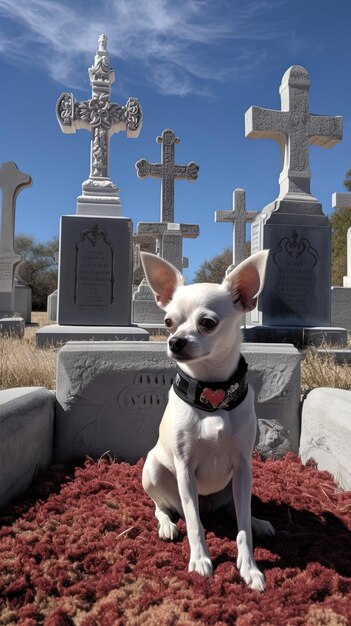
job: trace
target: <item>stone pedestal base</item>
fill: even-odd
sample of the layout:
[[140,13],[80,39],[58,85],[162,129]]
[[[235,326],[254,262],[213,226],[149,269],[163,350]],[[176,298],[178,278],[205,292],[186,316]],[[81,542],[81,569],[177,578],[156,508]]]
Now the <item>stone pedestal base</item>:
[[69,341],[135,341],[149,341],[149,332],[136,326],[111,326],[107,327],[97,326],[69,326],[54,324],[39,329],[36,334],[36,342],[38,347],[58,346],[64,344]]
[[307,327],[285,326],[247,326],[242,329],[245,342],[284,343],[292,344],[297,348],[304,348],[310,345],[320,346],[324,344],[328,344],[342,347],[347,344],[347,331],[345,328],[333,327]]
[[[175,372],[175,364],[166,356],[166,342],[72,342],[64,346],[58,353],[57,372],[57,399],[55,425],[55,462],[63,463],[88,454],[96,458],[108,451],[113,456],[131,463],[146,455],[157,441],[159,424],[168,400],[168,394]],[[297,452],[299,448],[300,428],[300,362],[301,356],[293,346],[283,345],[244,344],[241,349],[249,367],[249,381],[255,392],[255,405],[258,422],[257,450],[265,457],[279,458],[289,451]]]

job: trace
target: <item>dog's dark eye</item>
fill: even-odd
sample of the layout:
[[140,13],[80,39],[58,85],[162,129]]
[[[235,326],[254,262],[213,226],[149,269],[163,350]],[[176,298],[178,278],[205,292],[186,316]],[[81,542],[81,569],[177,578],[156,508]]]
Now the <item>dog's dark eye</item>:
[[201,328],[205,329],[206,331],[210,331],[214,329],[217,325],[219,323],[215,320],[211,318],[203,318],[200,323]]
[[164,323],[167,329],[168,327],[169,329],[173,327],[173,320],[172,322],[171,318],[165,318]]

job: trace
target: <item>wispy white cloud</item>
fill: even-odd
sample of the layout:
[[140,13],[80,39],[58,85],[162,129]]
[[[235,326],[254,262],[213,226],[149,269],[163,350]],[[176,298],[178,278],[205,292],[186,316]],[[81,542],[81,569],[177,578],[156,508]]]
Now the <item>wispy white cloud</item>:
[[104,33],[108,36],[108,50],[111,57],[117,58],[130,67],[134,77],[138,76],[151,83],[162,93],[182,96],[192,93],[207,95],[216,81],[228,80],[250,71],[263,61],[267,42],[274,36],[282,36],[281,26],[272,19],[263,23],[262,14],[268,15],[287,0],[102,0],[98,3],[86,0],[0,0],[0,48],[2,55],[27,63],[44,65],[55,80],[66,86],[75,86],[81,82],[82,68],[91,62],[99,34]]

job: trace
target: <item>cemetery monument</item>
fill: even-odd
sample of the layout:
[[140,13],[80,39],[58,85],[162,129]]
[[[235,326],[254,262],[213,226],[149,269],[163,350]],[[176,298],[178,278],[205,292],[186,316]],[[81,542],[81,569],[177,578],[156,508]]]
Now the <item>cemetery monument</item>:
[[14,245],[16,200],[19,193],[24,189],[32,185],[32,179],[28,174],[22,173],[14,162],[6,162],[1,165],[0,172],[0,187],[2,191],[1,223],[0,234],[0,335],[9,332],[22,336],[24,331],[24,319],[14,316],[16,312],[15,307],[15,271],[21,261],[21,256],[15,253]]
[[[332,324],[343,326],[350,332],[351,330],[351,226],[347,232],[347,274],[343,278],[343,286],[332,286],[331,291],[331,310]],[[332,196],[332,207],[335,209],[340,209],[345,207],[349,208],[351,214],[351,193],[334,193]]]
[[330,304],[331,227],[319,201],[310,194],[309,144],[330,148],[342,140],[342,118],[338,116],[324,116],[309,114],[308,97],[310,82],[307,71],[302,66],[292,66],[285,72],[280,87],[281,111],[252,106],[245,114],[245,137],[273,139],[279,143],[282,160],[282,168],[279,179],[280,191],[278,198],[266,206],[253,223],[251,229],[251,243],[252,253],[265,248],[271,251],[268,262],[265,287],[259,301],[259,306],[251,314],[251,328],[246,330],[245,339],[253,341],[289,341],[299,345],[310,342],[317,343],[325,339],[342,344],[346,338],[345,329],[331,329]]
[[233,223],[233,234],[232,255],[233,253],[232,263],[227,270],[227,274],[231,271],[238,265],[247,258],[246,247],[246,223],[252,223],[260,212],[256,211],[246,211],[246,197],[245,190],[240,188],[236,188],[233,193],[233,210],[219,210],[215,212],[215,222],[229,222]]
[[58,324],[41,329],[37,334],[37,344],[57,343],[71,339],[122,339],[147,340],[149,335],[144,331],[131,325],[132,239],[132,223],[129,218],[121,216],[121,205],[117,187],[109,177],[109,141],[113,134],[123,131],[130,137],[138,137],[142,124],[142,110],[136,98],[129,98],[124,106],[110,102],[111,86],[115,79],[107,51],[107,39],[103,34],[99,38],[99,46],[89,73],[92,95],[89,100],[77,102],[72,94],[64,93],[59,97],[56,108],[57,118],[62,131],[66,133],[74,133],[80,129],[87,129],[91,134],[90,176],[82,185],[82,194],[77,198],[76,215],[66,215],[61,218],[60,236],[58,292]]
[[[199,227],[195,224],[180,224],[174,222],[174,180],[187,180],[193,183],[197,178],[199,167],[193,160],[186,165],[175,164],[174,146],[180,141],[172,130],[166,129],[156,139],[157,143],[161,144],[161,163],[150,163],[144,159],[139,160],[136,164],[138,178],[161,178],[160,222],[153,223],[143,222],[138,223],[137,234],[152,237],[156,241],[155,250],[160,256],[174,265],[181,273],[187,262],[182,253],[182,238],[196,238],[199,234]],[[144,279],[133,296],[133,321],[143,325],[163,325],[164,314],[155,303],[153,293]]]

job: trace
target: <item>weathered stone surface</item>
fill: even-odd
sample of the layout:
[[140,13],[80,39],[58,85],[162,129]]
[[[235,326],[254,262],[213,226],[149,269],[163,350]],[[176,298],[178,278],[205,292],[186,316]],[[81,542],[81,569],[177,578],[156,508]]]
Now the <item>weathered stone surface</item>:
[[345,328],[351,333],[351,287],[331,287],[331,323]]
[[315,460],[320,470],[327,470],[333,475],[339,486],[347,490],[351,490],[351,391],[328,388],[318,388],[312,390],[304,401],[302,411],[302,423],[300,449],[299,454],[305,464],[310,458]]
[[9,336],[19,337],[20,338],[24,336],[25,325],[25,321],[22,317],[18,317],[12,316],[14,317],[0,317],[0,336],[8,335]]
[[47,299],[47,310],[48,320],[51,321],[57,321],[57,316],[58,294],[58,290],[56,290],[50,294]]
[[[175,372],[175,366],[166,355],[166,342],[154,342],[143,344],[133,342],[107,343],[72,343],[64,345],[58,355],[55,456],[56,462],[64,462],[87,453],[96,457],[109,450],[112,455],[133,462],[145,455],[155,443],[158,435],[158,426],[167,402],[169,389]],[[298,451],[300,428],[300,354],[291,346],[251,345],[243,345],[243,353],[249,365],[249,379],[256,392],[256,409],[260,424],[261,437],[258,442],[263,456],[275,457],[287,450]]]
[[245,117],[245,137],[273,139],[279,143],[282,162],[282,168],[279,179],[280,187],[280,193],[278,199],[271,205],[265,208],[264,212],[268,213],[272,211],[287,212],[318,215],[322,213],[321,206],[316,199],[311,196],[310,189],[309,144],[330,148],[342,140],[342,116],[313,115],[309,113],[308,96],[310,81],[306,69],[301,66],[294,65],[289,68],[283,76],[280,87],[281,105],[281,111],[266,109],[254,106],[247,111]]
[[112,135],[121,131],[126,131],[128,137],[138,137],[142,124],[142,110],[136,98],[129,98],[124,107],[110,102],[111,86],[115,79],[114,71],[110,65],[109,57],[106,49],[107,41],[106,35],[100,35],[99,40],[99,48],[95,56],[93,65],[89,70],[89,77],[92,90],[92,96],[89,100],[77,102],[71,93],[62,93],[57,102],[56,109],[57,119],[63,133],[73,133],[82,128],[91,132],[91,166],[89,179],[82,184],[82,194],[77,200],[77,214],[107,216],[117,216],[121,214],[121,205],[117,187],[111,180],[109,176],[109,142]]
[[231,271],[237,265],[246,259],[247,255],[246,248],[246,223],[252,223],[259,213],[258,211],[246,211],[246,195],[244,189],[236,188],[233,193],[233,209],[230,211],[221,210],[215,212],[215,222],[232,222],[233,224],[232,264],[227,271]]
[[302,66],[293,66],[285,72],[280,87],[281,111],[251,107],[246,114],[246,136],[254,138],[271,138],[279,143],[282,162],[282,167],[279,180],[280,190],[279,197],[265,207],[252,225],[251,232],[252,252],[264,249],[270,250],[266,273],[265,287],[259,298],[258,306],[251,314],[251,324],[276,327],[284,326],[303,327],[315,326],[328,328],[331,324],[330,313],[331,304],[330,287],[331,229],[328,218],[323,212],[321,204],[310,193],[309,145],[314,144],[323,147],[332,147],[342,139],[342,118],[338,116],[322,116],[309,114],[308,95],[310,82],[307,71]]
[[320,346],[326,343],[335,346],[346,346],[347,342],[347,332],[346,328],[334,327],[315,327],[293,326],[270,326],[256,325],[252,326],[248,325],[243,328],[244,340],[248,342],[256,342],[279,343],[293,344],[298,349],[304,348],[309,345]]
[[132,238],[132,225],[130,219],[121,217],[110,217],[78,216],[74,215],[61,217],[58,313],[58,322],[62,325],[128,326],[131,322]]
[[143,279],[133,295],[133,314],[132,318],[134,323],[140,324],[144,323],[153,324],[158,324],[163,325],[165,313],[157,305],[153,293],[145,279]]
[[14,162],[6,162],[1,165],[0,172],[0,185],[2,198],[1,215],[0,240],[0,316],[10,315],[15,312],[14,305],[14,280],[15,270],[21,261],[21,257],[15,253],[14,246],[15,220],[16,200],[19,193],[24,189],[32,185],[32,180],[30,176],[21,172]]
[[165,129],[160,136],[156,137],[156,142],[161,144],[161,164],[150,163],[144,159],[139,160],[135,165],[138,177],[143,178],[149,177],[156,178],[161,178],[162,182],[161,189],[161,200],[160,221],[174,223],[174,180],[187,180],[191,182],[195,181],[197,178],[199,167],[193,160],[186,165],[179,165],[175,164],[174,146],[181,141],[171,129]]
[[[346,208],[351,209],[351,193],[332,193],[332,208],[336,209],[344,209]],[[351,288],[351,226],[347,232],[347,275],[343,277],[343,286],[346,287]]]
[[26,324],[31,324],[32,299],[32,289],[26,285],[24,283],[19,277],[15,277],[14,288],[14,310],[16,314],[23,318]]
[[[52,324],[39,329],[36,334],[36,340],[38,347],[59,346],[69,341],[149,341],[149,333],[145,330],[134,325],[126,326],[94,326],[64,325]],[[1,319],[0,321],[0,329],[1,327]]]
[[0,457],[1,461],[0,482],[0,507],[19,495],[28,487],[37,471],[48,466],[52,460],[54,411],[55,398],[53,393],[41,387],[26,387],[0,391]]
[[[252,253],[262,249],[269,249],[270,253],[267,265],[265,287],[260,297],[259,308],[261,312],[257,309],[251,313],[251,322],[268,326],[330,326],[330,290],[331,278],[330,269],[331,247],[331,229],[328,223],[324,225],[311,224],[302,216],[296,216],[292,224],[289,219],[284,223],[272,223],[274,216],[268,220],[260,231],[261,238],[254,237]],[[257,222],[252,226],[255,231]]]

